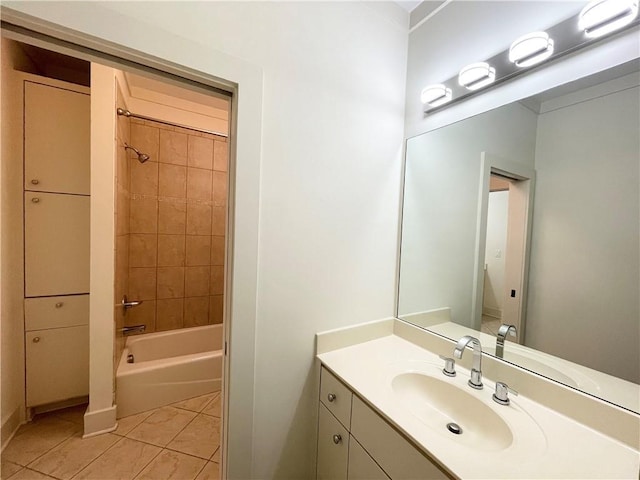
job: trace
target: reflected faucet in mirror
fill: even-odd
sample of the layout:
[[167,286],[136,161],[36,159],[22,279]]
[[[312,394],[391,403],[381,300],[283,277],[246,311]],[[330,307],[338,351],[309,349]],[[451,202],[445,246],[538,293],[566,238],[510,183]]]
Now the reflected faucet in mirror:
[[517,328],[513,325],[502,324],[497,333],[496,348],[496,356],[503,359],[504,353],[504,343],[507,335],[511,335],[513,337],[517,337]]
[[471,343],[473,350],[473,360],[471,372],[471,377],[468,382],[469,386],[479,390],[483,388],[481,367],[482,353],[482,347],[480,341],[476,338],[465,334],[458,342],[454,350],[454,358],[461,359],[465,349],[468,344]]

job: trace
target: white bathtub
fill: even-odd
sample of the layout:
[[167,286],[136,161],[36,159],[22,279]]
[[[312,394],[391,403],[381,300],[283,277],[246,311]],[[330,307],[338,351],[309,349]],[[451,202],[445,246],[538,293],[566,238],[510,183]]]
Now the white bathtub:
[[[221,388],[222,366],[222,325],[211,325],[128,337],[116,372],[116,390],[117,418],[123,417],[215,391]],[[135,363],[127,363],[127,358],[132,353]]]

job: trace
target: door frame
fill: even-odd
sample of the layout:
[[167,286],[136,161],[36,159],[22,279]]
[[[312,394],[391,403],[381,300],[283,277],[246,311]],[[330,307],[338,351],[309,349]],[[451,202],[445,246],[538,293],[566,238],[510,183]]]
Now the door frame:
[[[168,41],[169,33],[160,29],[147,28],[147,39],[153,38],[153,52],[126,33],[137,28],[134,20],[106,11],[101,21],[118,29],[117,41],[97,37],[2,6],[2,35],[7,38],[115,68],[159,75],[165,81],[212,94],[231,95],[231,107],[229,137],[229,177],[225,279],[224,334],[225,344],[223,392],[222,477],[251,478],[253,451],[253,421],[258,255],[263,73],[260,67],[177,36]],[[90,312],[90,336],[104,338],[105,327],[113,332],[113,312]],[[114,253],[105,249],[92,252],[92,260],[104,265]],[[180,52],[191,51],[190,60],[186,65]],[[127,46],[120,39],[127,39]],[[107,356],[103,354],[100,359],[105,360]]]
[[[526,323],[526,310],[533,206],[533,198],[535,186],[535,170],[525,165],[504,159],[487,152],[481,152],[481,162],[476,231],[474,271],[474,281],[472,297],[472,327],[480,332],[482,317],[484,273],[489,195],[490,191],[490,177],[492,173],[516,180],[524,211],[523,235],[521,248],[522,254],[515,267],[517,271],[516,277],[516,294],[520,291],[517,304],[513,306],[519,343],[524,343]],[[505,274],[505,289],[511,288],[507,283],[507,279]],[[510,203],[512,196],[512,189],[510,189]]]

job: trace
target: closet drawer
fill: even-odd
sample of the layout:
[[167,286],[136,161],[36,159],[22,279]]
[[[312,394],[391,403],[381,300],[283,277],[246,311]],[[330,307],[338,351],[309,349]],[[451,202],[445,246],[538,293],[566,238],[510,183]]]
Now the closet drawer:
[[327,370],[323,367],[321,371],[320,394],[320,400],[339,421],[345,426],[349,428],[351,420],[351,403],[352,393],[346,386]]
[[25,299],[25,327],[26,331],[85,325],[89,324],[89,295],[75,295],[69,296],[29,298]]

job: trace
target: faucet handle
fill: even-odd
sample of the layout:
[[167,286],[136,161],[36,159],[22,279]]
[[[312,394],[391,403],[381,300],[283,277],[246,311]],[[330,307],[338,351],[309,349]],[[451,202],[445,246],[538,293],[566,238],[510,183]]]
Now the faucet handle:
[[445,361],[445,365],[442,371],[444,375],[451,377],[455,377],[456,375],[455,364],[455,360],[452,358],[439,355],[439,358]]
[[501,382],[496,382],[495,387],[495,392],[492,397],[494,401],[502,405],[510,405],[510,400],[508,394],[510,393],[517,396],[518,392],[508,387],[507,383]]

